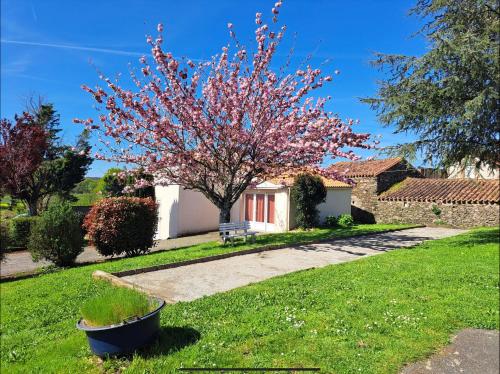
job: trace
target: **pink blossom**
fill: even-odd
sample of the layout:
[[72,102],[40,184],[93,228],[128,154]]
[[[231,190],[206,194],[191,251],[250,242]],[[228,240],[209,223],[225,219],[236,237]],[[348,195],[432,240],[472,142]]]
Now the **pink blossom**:
[[[329,177],[345,179],[342,175],[321,167],[325,160],[337,157],[353,159],[359,158],[350,148],[373,148],[374,144],[368,144],[369,134],[355,133],[352,127],[354,120],[344,122],[324,107],[329,97],[315,97],[316,90],[332,80],[332,76],[323,76],[321,70],[308,65],[286,76],[275,70],[272,62],[286,29],[262,24],[262,13],[256,13],[255,47],[250,49],[239,44],[223,47],[221,54],[199,64],[175,58],[173,53],[164,50],[161,38],[154,40],[148,36],[152,56],[151,67],[141,57],[142,73],[140,78],[131,73],[134,89],[103,76],[103,87],[81,86],[98,103],[100,126],[94,127],[90,119],[74,121],[90,128],[103,140],[106,151],[99,151],[95,158],[111,161],[135,164],[154,176],[158,184],[178,184],[201,192],[216,205],[233,204],[247,187],[259,180],[306,170]],[[272,13],[276,15],[282,3],[278,0]]]
[[262,15],[262,13],[256,13],[255,22],[257,25],[261,25],[262,23],[261,19]]

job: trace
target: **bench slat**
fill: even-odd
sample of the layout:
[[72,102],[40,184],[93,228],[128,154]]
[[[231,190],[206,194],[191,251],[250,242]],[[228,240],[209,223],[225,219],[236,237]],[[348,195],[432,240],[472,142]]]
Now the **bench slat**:
[[247,230],[250,229],[250,224],[247,220],[242,222],[235,223],[229,222],[231,223],[221,223],[219,226],[219,232],[221,237],[223,238],[224,242],[228,239],[232,241],[234,238],[243,237],[246,239],[249,235],[250,236],[255,239],[256,232]]

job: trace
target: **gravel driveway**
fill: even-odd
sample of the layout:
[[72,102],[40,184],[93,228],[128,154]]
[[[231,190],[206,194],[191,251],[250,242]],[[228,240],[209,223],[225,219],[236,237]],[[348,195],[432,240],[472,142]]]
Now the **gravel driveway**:
[[425,240],[444,238],[462,233],[465,230],[442,228],[433,228],[426,227],[337,240],[328,243],[312,244],[238,256],[219,260],[122,277],[128,281],[134,283],[171,302],[184,301],[190,301],[205,296],[229,290],[277,276],[300,270],[356,260],[365,256],[377,255],[397,248],[413,246]]
[[[26,251],[19,251],[6,254],[4,262],[0,263],[0,277],[7,277],[16,274],[33,272],[39,268],[52,264],[46,261],[33,262],[30,253]],[[203,234],[187,236],[178,238],[158,241],[156,246],[151,249],[152,252],[189,246],[212,241],[216,241],[220,238],[218,232],[212,232]],[[76,263],[90,263],[106,261],[106,257],[102,256],[96,251],[94,247],[85,247],[84,252],[77,257]]]

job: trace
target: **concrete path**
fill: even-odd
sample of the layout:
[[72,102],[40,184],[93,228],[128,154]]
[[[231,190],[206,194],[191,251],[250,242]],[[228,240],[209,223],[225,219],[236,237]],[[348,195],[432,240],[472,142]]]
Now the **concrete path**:
[[453,340],[452,344],[433,356],[426,360],[409,365],[402,370],[401,374],[457,374],[461,373],[480,374],[498,374],[500,369],[499,358],[499,331],[472,329],[461,330]]
[[388,233],[376,234],[368,236],[356,237],[333,241],[329,243],[314,244],[244,255],[213,261],[123,277],[127,281],[137,284],[170,302],[188,301],[261,281],[276,276],[300,270],[356,260],[364,256],[369,256],[383,253],[397,248],[413,246],[425,240],[442,238],[459,234],[465,230],[442,228],[433,228],[425,227]]
[[[15,274],[32,272],[42,267],[52,264],[47,261],[33,262],[30,253],[26,251],[19,251],[6,254],[5,261],[0,263],[0,277],[11,276]],[[151,252],[166,250],[183,247],[190,246],[207,242],[220,240],[218,232],[211,232],[203,234],[187,236],[178,238],[158,241],[156,246],[151,249]],[[94,247],[85,247],[84,252],[77,257],[76,263],[85,263],[102,262],[109,258],[102,256],[96,251]]]

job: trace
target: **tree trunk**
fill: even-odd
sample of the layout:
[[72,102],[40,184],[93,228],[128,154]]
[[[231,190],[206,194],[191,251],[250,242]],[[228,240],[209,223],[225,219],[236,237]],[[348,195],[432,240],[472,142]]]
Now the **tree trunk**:
[[219,219],[219,223],[227,223],[231,221],[230,213],[232,205],[228,202],[223,202],[222,206],[219,207],[220,211]]
[[36,216],[38,212],[37,202],[36,200],[34,201],[26,201],[26,203],[28,207],[28,212],[29,216]]

